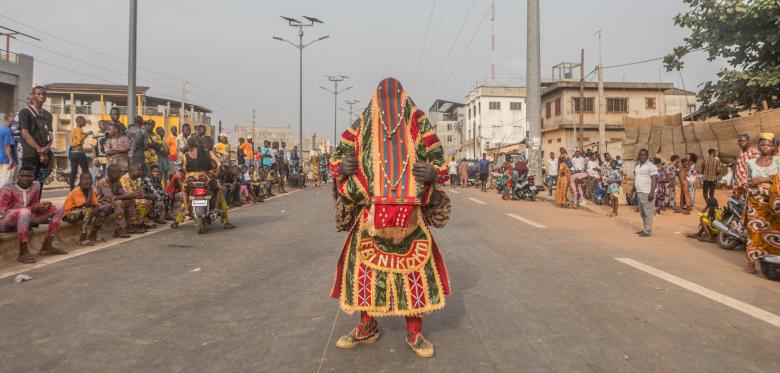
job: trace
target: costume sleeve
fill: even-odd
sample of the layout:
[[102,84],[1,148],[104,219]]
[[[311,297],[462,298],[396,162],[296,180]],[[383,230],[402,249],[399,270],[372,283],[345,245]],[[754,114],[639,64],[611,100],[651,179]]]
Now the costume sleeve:
[[363,185],[357,179],[357,174],[350,177],[340,175],[340,168],[342,160],[347,157],[354,156],[361,156],[359,149],[356,149],[356,142],[361,119],[357,119],[347,130],[342,133],[340,141],[330,160],[329,169],[334,180],[336,193],[342,198],[344,203],[349,204],[356,204],[362,202],[368,197]]
[[444,156],[444,149],[433,127],[425,114],[419,111],[415,115],[418,125],[419,131],[421,138],[417,147],[417,157],[418,161],[424,161],[429,163],[435,167],[437,171],[437,184],[442,184],[448,181],[449,177],[448,168]]

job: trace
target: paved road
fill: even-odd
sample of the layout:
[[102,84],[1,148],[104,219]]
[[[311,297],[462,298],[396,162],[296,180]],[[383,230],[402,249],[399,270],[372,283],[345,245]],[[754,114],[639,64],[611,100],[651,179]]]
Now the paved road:
[[466,189],[452,194],[454,215],[448,227],[435,232],[450,272],[454,292],[444,310],[425,318],[424,329],[437,348],[436,357],[425,361],[414,356],[403,343],[404,323],[398,319],[380,319],[384,337],[374,346],[345,351],[334,348],[335,339],[353,326],[356,318],[337,311],[337,302],[328,298],[343,234],[334,233],[328,187],[307,190],[234,212],[233,219],[240,228],[229,233],[215,227],[205,235],[195,235],[191,227],[163,232],[35,270],[32,281],[17,285],[9,278],[0,281],[0,372],[63,371],[212,371],[336,372],[374,369],[381,372],[418,371],[594,371],[676,371],[769,372],[780,366],[780,328],[613,259],[629,258],[680,277],[776,315],[780,313],[780,288],[776,283],[741,273],[738,254],[693,244],[670,232],[659,231],[656,238],[639,240],[632,233],[634,227],[584,211],[558,210],[543,202],[502,202],[494,195]]

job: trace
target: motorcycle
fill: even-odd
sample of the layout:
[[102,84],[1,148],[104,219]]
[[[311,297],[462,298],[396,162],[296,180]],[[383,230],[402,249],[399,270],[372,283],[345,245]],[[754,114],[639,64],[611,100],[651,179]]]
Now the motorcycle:
[[532,201],[536,201],[536,195],[542,190],[541,187],[535,185],[535,177],[526,175],[518,178],[513,188],[514,190],[514,195],[515,199],[526,199]]
[[70,172],[60,168],[56,168],[55,171],[55,179],[60,182],[69,183],[70,177]]
[[208,183],[195,181],[190,187],[189,199],[193,218],[198,234],[203,234],[206,230],[206,226],[220,219],[223,212],[213,208],[212,204],[216,202],[216,199],[212,198],[211,187],[210,189]]
[[734,196],[730,196],[726,206],[725,205],[720,220],[713,222],[713,226],[718,229],[717,240],[720,247],[726,250],[734,250],[746,243],[747,239],[747,234],[744,227],[743,218],[743,214],[745,207],[745,203]]

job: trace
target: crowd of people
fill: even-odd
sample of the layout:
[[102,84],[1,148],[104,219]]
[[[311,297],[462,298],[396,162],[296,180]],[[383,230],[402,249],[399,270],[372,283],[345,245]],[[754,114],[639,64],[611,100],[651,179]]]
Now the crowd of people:
[[48,233],[38,255],[65,255],[66,251],[53,246],[54,239],[62,221],[80,225],[79,245],[90,246],[101,240],[99,233],[104,221],[111,216],[114,221],[113,237],[126,238],[162,224],[177,228],[189,215],[188,185],[194,181],[206,181],[216,201],[215,208],[221,210],[222,222],[225,229],[235,228],[228,218],[228,209],[259,202],[277,193],[286,193],[288,187],[302,188],[327,182],[329,155],[313,153],[309,160],[303,160],[297,146],[288,152],[286,142],[264,141],[263,146],[255,148],[252,138],[240,139],[236,151],[232,151],[226,134],[220,133],[216,141],[208,135],[206,126],[183,123],[180,128],[171,125],[169,134],[152,120],[145,121],[139,116],[126,125],[120,122],[120,109],[114,106],[110,111],[110,120],[100,121],[97,132],[83,130],[89,122],[82,116],[77,116],[70,135],[67,155],[70,165],[68,181],[70,190],[61,207],[42,200],[44,186],[54,166],[52,115],[42,107],[47,98],[45,87],[35,86],[27,104],[17,115],[6,115],[0,130],[0,143],[3,147],[0,157],[0,232],[16,232],[19,245],[18,261],[32,264],[37,260],[27,246],[33,226],[48,224]]
[[[618,215],[618,205],[624,203],[633,207],[642,217],[644,228],[636,233],[641,237],[648,237],[652,235],[654,217],[668,211],[688,215],[696,211],[700,221],[698,232],[687,236],[705,241],[714,241],[717,229],[712,222],[719,219],[723,210],[715,196],[715,190],[720,186],[731,186],[733,195],[746,204],[744,221],[747,238],[746,242],[747,272],[756,273],[756,260],[767,254],[780,255],[780,184],[778,178],[780,163],[779,143],[773,133],[761,133],[756,147],[751,146],[751,137],[747,134],[740,134],[737,139],[741,152],[730,166],[724,165],[718,157],[716,149],[708,149],[706,159],[702,160],[693,152],[683,156],[673,155],[666,161],[657,157],[650,159],[648,149],[641,149],[636,158],[630,192],[626,192],[626,176],[620,157],[613,158],[607,153],[602,155],[589,150],[584,153],[577,150],[571,158],[565,148],[561,148],[558,156],[551,152],[545,166],[545,171],[549,195],[554,197],[555,204],[562,208],[577,208],[585,202],[611,206],[610,217]],[[705,207],[698,211],[695,206],[699,185]]]

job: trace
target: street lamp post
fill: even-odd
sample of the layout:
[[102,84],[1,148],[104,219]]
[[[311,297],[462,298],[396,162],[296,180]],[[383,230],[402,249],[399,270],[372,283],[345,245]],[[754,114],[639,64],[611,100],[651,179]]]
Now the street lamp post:
[[127,113],[127,126],[134,121],[136,113],[136,69],[137,23],[137,0],[130,0],[129,21],[129,39],[128,62],[128,82]]
[[305,23],[293,18],[282,16],[282,18],[288,22],[289,26],[298,28],[299,41],[297,44],[283,38],[277,36],[273,36],[274,40],[285,42],[299,49],[299,145],[302,152],[303,146],[303,92],[303,85],[302,81],[303,75],[303,49],[316,42],[329,38],[328,34],[307,43],[302,42],[304,33],[303,28],[312,26],[316,23],[324,23],[320,20],[312,17],[303,16],[309,23]]
[[349,121],[348,125],[349,127],[352,123],[353,119],[353,105],[354,105],[360,102],[359,100],[344,100],[345,104],[347,104],[349,107]]
[[335,148],[337,139],[337,120],[338,104],[337,102],[338,98],[338,94],[350,89],[354,87],[350,86],[341,90],[338,89],[338,83],[348,78],[347,76],[341,75],[329,75],[328,80],[334,83],[334,89],[332,90],[322,86],[320,88],[333,94],[334,96],[334,132],[333,145]]

